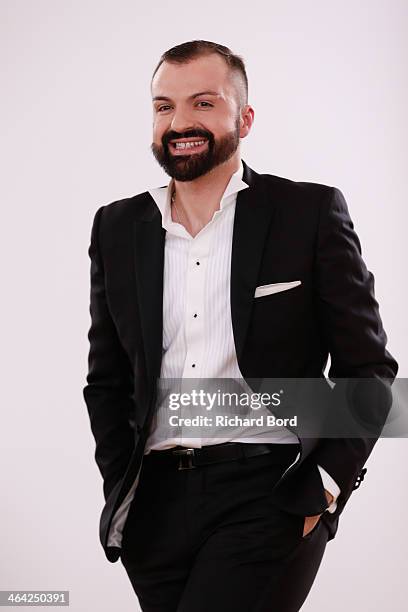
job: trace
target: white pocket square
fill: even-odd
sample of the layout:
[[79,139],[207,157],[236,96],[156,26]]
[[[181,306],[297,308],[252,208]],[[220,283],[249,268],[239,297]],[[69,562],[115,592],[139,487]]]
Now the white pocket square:
[[295,287],[301,284],[301,280],[296,280],[296,281],[276,283],[267,284],[267,285],[258,286],[255,291],[255,298],[287,290]]

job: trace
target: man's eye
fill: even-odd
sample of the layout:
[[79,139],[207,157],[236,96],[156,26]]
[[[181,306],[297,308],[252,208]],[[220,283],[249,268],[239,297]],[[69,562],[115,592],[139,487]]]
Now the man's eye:
[[208,107],[212,107],[213,105],[210,103],[205,101],[201,101],[197,104],[201,104],[208,105]]
[[157,111],[159,112],[163,110],[164,109],[170,108],[170,106],[168,105],[163,105],[159,107],[158,107]]

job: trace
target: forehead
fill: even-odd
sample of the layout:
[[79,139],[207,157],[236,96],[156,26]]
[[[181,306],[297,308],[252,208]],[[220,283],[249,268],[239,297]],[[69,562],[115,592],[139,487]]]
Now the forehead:
[[222,57],[217,54],[210,54],[212,55],[201,56],[182,64],[163,62],[154,77],[151,90],[152,96],[164,95],[168,97],[187,96],[197,92],[213,90],[226,95],[230,94],[232,89],[229,67]]

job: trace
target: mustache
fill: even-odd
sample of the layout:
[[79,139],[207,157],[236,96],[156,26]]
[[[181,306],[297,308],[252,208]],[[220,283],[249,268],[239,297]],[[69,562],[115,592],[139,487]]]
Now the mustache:
[[174,131],[170,131],[163,135],[162,142],[163,146],[168,145],[171,140],[185,138],[197,138],[201,137],[207,139],[210,145],[214,140],[214,138],[211,132],[205,130],[195,129],[194,130],[190,130],[179,133]]

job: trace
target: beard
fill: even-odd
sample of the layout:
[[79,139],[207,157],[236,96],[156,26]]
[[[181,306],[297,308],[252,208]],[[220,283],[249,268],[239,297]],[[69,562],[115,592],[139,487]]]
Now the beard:
[[[237,149],[239,144],[240,119],[238,115],[235,122],[235,128],[216,140],[211,132],[201,129],[188,130],[188,131],[181,133],[170,131],[164,134],[162,138],[162,145],[152,143],[151,148],[154,156],[160,165],[169,176],[176,180],[183,182],[193,180],[208,173],[214,168],[230,159]],[[179,155],[173,154],[170,150],[170,140],[195,137],[202,138],[207,140],[206,151],[196,153],[191,150],[183,155]]]

